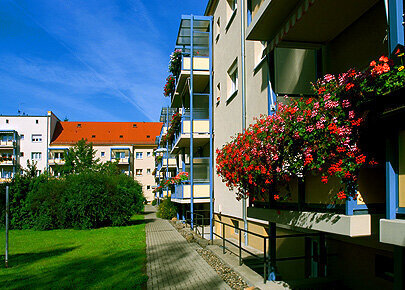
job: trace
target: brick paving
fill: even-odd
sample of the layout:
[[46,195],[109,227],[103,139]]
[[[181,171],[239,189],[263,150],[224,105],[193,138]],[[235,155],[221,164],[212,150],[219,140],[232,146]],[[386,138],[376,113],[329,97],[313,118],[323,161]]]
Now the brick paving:
[[145,207],[146,232],[147,274],[149,277],[147,284],[147,289],[231,289],[206,262],[196,251],[197,245],[189,243],[172,227],[168,221],[156,218],[155,208],[149,205]]

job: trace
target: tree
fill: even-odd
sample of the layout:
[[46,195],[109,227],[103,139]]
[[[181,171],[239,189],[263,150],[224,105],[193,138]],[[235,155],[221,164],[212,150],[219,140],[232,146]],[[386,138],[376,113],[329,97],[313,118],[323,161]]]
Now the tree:
[[81,139],[76,145],[70,148],[67,152],[65,160],[65,164],[61,168],[61,173],[64,174],[78,173],[83,172],[89,170],[93,170],[99,167],[100,159],[95,157],[96,152],[93,148],[92,143],[87,143],[87,139]]

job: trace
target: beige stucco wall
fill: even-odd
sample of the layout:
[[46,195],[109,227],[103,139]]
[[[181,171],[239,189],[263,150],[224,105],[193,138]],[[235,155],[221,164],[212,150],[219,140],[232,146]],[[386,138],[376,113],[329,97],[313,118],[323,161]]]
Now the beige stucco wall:
[[[133,152],[134,176],[135,180],[136,180],[142,184],[145,198],[149,201],[151,201],[154,199],[153,188],[156,184],[154,175],[152,175],[153,170],[155,166],[155,159],[152,153],[155,146],[134,146]],[[136,159],[136,152],[142,152],[143,158],[141,159]],[[136,169],[142,169],[142,175],[136,175]],[[147,157],[147,152],[151,153],[149,157]],[[150,172],[148,174],[148,168]],[[149,186],[149,189],[146,188]]]
[[[242,101],[241,40],[241,17],[240,4],[238,7],[235,17],[230,21],[232,12],[226,0],[219,0],[213,15],[214,28],[216,37],[213,42],[213,87],[214,143],[214,149],[220,148],[227,142],[231,140],[231,137],[242,131]],[[245,50],[246,52],[245,62],[246,82],[246,116],[247,124],[253,123],[253,117],[257,117],[261,114],[266,114],[268,106],[267,99],[267,65],[265,61],[258,65],[260,61],[263,47],[260,42],[247,41]],[[234,192],[229,191],[218,175],[214,171],[214,184],[215,212],[221,212],[225,214],[241,218],[242,216],[242,202],[236,200]],[[231,81],[227,72],[236,60],[238,68],[238,92],[232,99],[228,100],[231,92]],[[214,154],[214,169],[216,166]]]

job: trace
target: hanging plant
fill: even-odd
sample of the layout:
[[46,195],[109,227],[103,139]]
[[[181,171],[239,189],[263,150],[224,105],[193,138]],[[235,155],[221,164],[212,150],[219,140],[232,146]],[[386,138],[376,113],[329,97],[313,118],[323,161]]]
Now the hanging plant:
[[175,79],[173,75],[171,75],[167,77],[165,86],[164,87],[164,96],[167,97],[172,96],[175,90]]
[[[288,184],[292,178],[303,179],[309,173],[320,175],[321,182],[328,183],[331,177],[336,177],[340,182],[340,189],[335,198],[339,199],[356,198],[358,186],[357,182],[360,169],[367,165],[376,165],[375,161],[359,149],[359,129],[364,124],[363,113],[359,108],[361,104],[371,97],[371,91],[375,94],[384,94],[405,86],[405,77],[403,63],[396,65],[385,57],[381,57],[378,61],[371,63],[369,68],[363,73],[352,69],[338,76],[326,75],[313,85],[315,96],[310,98],[290,99],[287,105],[279,104],[276,114],[269,116],[261,116],[242,133],[238,134],[233,140],[217,150],[217,173],[230,189],[236,189],[238,199],[250,196],[261,201],[269,197],[277,201],[289,198],[277,192],[274,185],[279,184]],[[399,49],[396,54],[397,60],[403,61],[403,50]]]
[[177,49],[171,54],[170,58],[169,67],[169,72],[177,78],[181,71],[181,63],[182,51],[179,49]]

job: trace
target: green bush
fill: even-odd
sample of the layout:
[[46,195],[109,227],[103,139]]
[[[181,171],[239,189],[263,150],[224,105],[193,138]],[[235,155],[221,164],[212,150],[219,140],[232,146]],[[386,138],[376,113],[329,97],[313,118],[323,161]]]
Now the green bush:
[[165,219],[171,219],[177,215],[177,209],[173,202],[171,202],[170,198],[164,198],[158,206],[157,215],[157,217]]
[[[17,229],[32,228],[42,230],[47,230],[61,228],[78,228],[82,229],[124,225],[128,223],[133,214],[142,212],[144,208],[144,199],[141,185],[130,177],[123,174],[110,175],[105,172],[86,171],[78,174],[72,174],[62,178],[55,178],[45,174],[38,176],[18,175],[10,185],[10,226]],[[0,214],[4,217],[5,186],[1,184],[0,189]]]
[[154,199],[151,204],[152,206],[156,206],[157,203],[157,199]]

